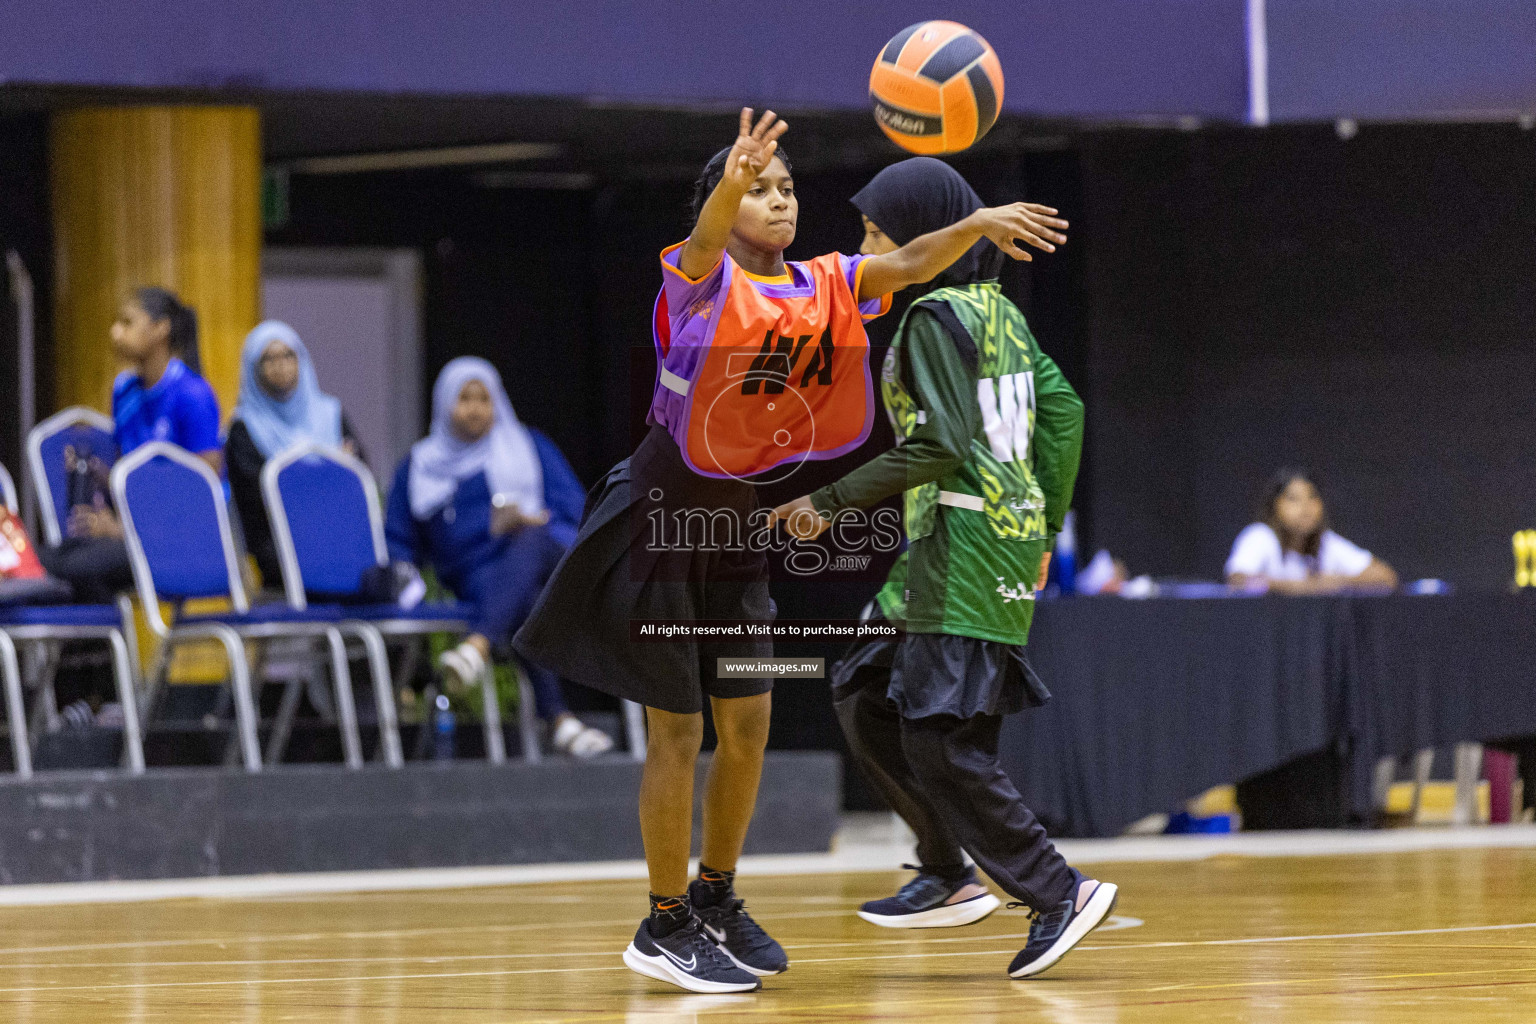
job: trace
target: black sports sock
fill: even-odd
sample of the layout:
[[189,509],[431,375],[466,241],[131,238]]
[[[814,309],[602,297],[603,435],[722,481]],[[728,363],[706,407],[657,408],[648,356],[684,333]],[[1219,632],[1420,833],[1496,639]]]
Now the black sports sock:
[[701,864],[698,878],[700,905],[711,906],[718,904],[732,895],[735,875],[735,871],[718,871]]
[[692,916],[692,907],[689,895],[685,893],[679,896],[659,896],[654,893],[650,893],[650,929],[653,937],[664,937],[686,924]]
[[924,873],[936,875],[951,884],[957,883],[967,878],[972,872],[971,865],[963,863],[949,865],[923,865],[921,869]]

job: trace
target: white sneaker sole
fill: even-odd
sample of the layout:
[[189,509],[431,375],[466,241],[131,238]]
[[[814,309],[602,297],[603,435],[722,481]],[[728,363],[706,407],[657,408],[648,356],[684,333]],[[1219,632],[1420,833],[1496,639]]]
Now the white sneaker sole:
[[773,971],[758,969],[739,960],[722,944],[716,941],[714,945],[738,968],[757,977],[768,977],[787,972],[787,967],[782,971]]
[[935,928],[964,926],[983,919],[1001,906],[1001,901],[992,893],[985,893],[959,903],[941,906],[912,914],[892,916],[872,914],[861,909],[856,913],[861,919],[881,927],[892,928]]
[[761,982],[741,983],[713,982],[697,978],[683,971],[664,956],[646,956],[632,942],[623,953],[624,964],[635,972],[648,978],[670,984],[688,991],[702,994],[733,993],[753,991],[761,987]]
[[1118,887],[1113,883],[1100,883],[1082,912],[1074,918],[1065,931],[1045,954],[1032,963],[1016,971],[1010,971],[1008,975],[1016,980],[1039,975],[1057,962],[1079,942],[1110,916],[1118,900]]

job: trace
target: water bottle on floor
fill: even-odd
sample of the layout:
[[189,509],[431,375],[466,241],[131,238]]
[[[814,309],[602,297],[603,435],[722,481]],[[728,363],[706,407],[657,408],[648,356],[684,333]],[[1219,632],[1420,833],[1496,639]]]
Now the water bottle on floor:
[[440,694],[435,698],[435,709],[432,717],[433,737],[433,755],[435,760],[452,760],[455,755],[455,739],[456,721],[447,696]]
[[1076,593],[1076,557],[1075,510],[1068,510],[1065,514],[1063,527],[1056,539],[1053,557],[1053,567],[1059,594],[1070,595]]

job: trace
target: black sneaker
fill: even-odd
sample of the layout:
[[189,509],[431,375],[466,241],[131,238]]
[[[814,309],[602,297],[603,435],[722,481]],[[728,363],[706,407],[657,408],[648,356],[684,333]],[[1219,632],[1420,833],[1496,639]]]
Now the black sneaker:
[[711,906],[701,905],[702,887],[696,879],[689,887],[695,913],[705,932],[737,967],[757,977],[761,977],[783,973],[789,966],[787,956],[781,945],[764,931],[745,910],[743,901],[733,895]]
[[962,926],[981,920],[1000,906],[1000,901],[983,886],[971,868],[959,879],[947,879],[912,865],[903,866],[920,873],[901,888],[895,896],[864,903],[857,913],[864,920],[879,926],[893,928],[926,928]]
[[1027,943],[1010,964],[1008,976],[1018,979],[1035,976],[1052,966],[1112,913],[1118,899],[1118,888],[1115,884],[1100,882],[1080,912],[1076,909],[1075,896],[1059,903],[1055,909],[1037,914],[1031,927]]
[[757,977],[736,965],[704,932],[696,916],[665,937],[657,938],[651,934],[649,917],[642,921],[632,942],[623,954],[624,964],[639,974],[697,993],[724,993],[754,991],[762,986]]

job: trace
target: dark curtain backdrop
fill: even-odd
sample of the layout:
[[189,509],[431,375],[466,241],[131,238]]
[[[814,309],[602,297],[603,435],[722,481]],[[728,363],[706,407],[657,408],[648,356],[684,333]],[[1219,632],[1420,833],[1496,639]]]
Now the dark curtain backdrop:
[[[52,250],[46,153],[46,119],[41,115],[15,115],[0,118],[0,460],[16,480],[18,488],[22,486],[22,442],[19,429],[19,390],[16,311],[4,262],[5,250],[15,250],[22,258],[34,282],[38,418],[48,414],[52,393],[50,332],[51,314]],[[104,344],[108,325],[103,326]]]
[[1330,127],[1166,133],[1122,132],[1087,138],[1083,150],[1091,327],[1088,436],[1095,460],[1078,491],[1093,496],[1093,539],[1127,560],[1132,571],[1217,578],[1234,535],[1250,518],[1257,490],[1273,468],[1298,462],[1316,469],[1335,529],[1394,564],[1406,578],[1438,576],[1465,588],[1504,588],[1512,577],[1511,533],[1536,524],[1536,135],[1513,126],[1366,126],[1346,142]]

